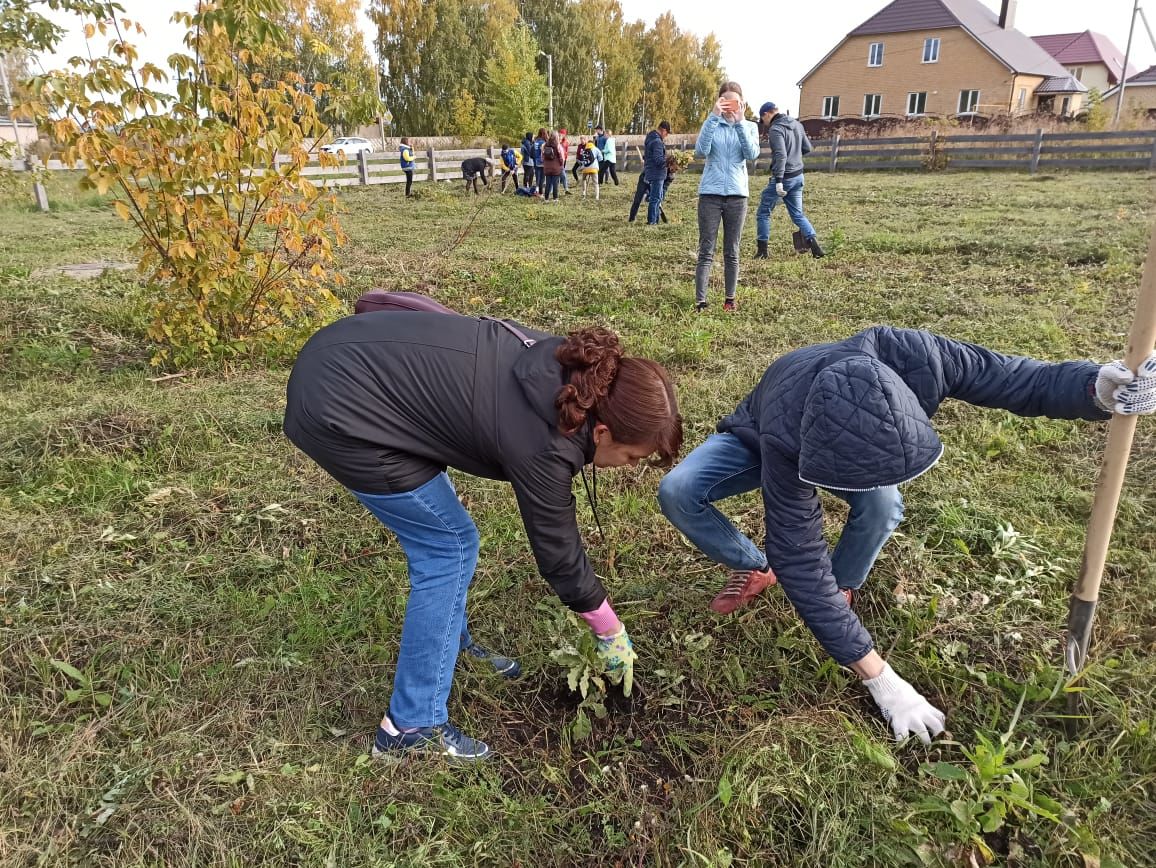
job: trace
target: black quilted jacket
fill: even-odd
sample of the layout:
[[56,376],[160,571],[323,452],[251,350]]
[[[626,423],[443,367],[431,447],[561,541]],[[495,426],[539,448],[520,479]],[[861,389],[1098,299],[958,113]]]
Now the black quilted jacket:
[[719,422],[718,431],[733,433],[761,455],[768,561],[793,605],[829,654],[845,666],[872,651],[873,641],[838,590],[822,532],[822,511],[815,486],[846,490],[867,490],[909,481],[934,466],[944,449],[929,420],[944,399],[953,398],[979,406],[1005,409],[1019,415],[1094,420],[1109,418],[1093,403],[1094,385],[1099,366],[1089,362],[1046,363],[1026,358],[1005,356],[985,348],[925,332],[877,326],[837,343],[802,348],[777,359],[735,413]]

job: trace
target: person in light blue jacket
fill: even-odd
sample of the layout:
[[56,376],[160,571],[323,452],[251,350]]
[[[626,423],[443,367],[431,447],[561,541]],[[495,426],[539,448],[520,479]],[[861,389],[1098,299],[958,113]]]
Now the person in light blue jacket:
[[695,147],[695,155],[706,160],[699,188],[698,223],[700,236],[696,275],[696,312],[707,308],[707,288],[712,268],[720,223],[724,234],[725,291],[724,311],[734,312],[739,269],[740,241],[748,204],[749,186],[746,161],[755,159],[759,153],[759,137],[756,125],[744,119],[742,88],[735,82],[726,82],[720,88],[718,101],[702,125]]

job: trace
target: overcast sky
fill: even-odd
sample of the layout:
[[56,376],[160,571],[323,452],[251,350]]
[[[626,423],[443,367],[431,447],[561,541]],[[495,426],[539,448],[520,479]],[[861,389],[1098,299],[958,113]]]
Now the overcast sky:
[[[851,30],[884,6],[888,0],[806,0],[799,2],[768,0],[755,4],[728,0],[620,0],[628,20],[643,19],[649,24],[665,11],[671,10],[682,28],[702,36],[712,31],[721,39],[723,63],[730,77],[741,84],[749,101],[756,105],[769,98],[797,113],[798,80]],[[1028,35],[1093,29],[1105,34],[1124,51],[1133,0],[1019,0],[1016,26]],[[168,22],[172,9],[192,6],[191,0],[120,0],[129,18],[142,22],[149,36],[139,42],[144,57],[159,64],[172,52],[181,51],[182,30]],[[1156,55],[1140,22],[1133,43],[1133,66],[1141,70],[1156,62]],[[74,32],[62,47],[58,62],[85,51],[82,36]],[[1156,22],[1156,0],[1152,0],[1148,14]],[[999,8],[999,0],[983,0],[994,10]],[[372,36],[367,18],[363,24],[368,41]]]

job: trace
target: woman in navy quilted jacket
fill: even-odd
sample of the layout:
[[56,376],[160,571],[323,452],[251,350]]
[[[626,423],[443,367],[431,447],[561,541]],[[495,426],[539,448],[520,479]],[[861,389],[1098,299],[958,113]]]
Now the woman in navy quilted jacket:
[[[877,326],[841,342],[798,349],[776,360],[733,414],[723,419],[714,433],[663,480],[658,494],[663,513],[700,550],[732,571],[729,582],[710,604],[715,612],[732,613],[778,580],[797,611],[830,656],[860,676],[899,740],[914,734],[926,743],[944,729],[944,716],[885,662],[850,606],[883,546],[903,517],[903,501],[897,486],[927,472],[939,459],[944,449],[929,420],[947,397],[1028,416],[1104,421],[1112,414],[1152,413],[1156,408],[1156,353],[1151,354],[1135,375],[1119,361],[1104,365],[1080,361],[1052,363],[1002,355],[987,348],[920,331]],[[761,551],[714,506],[717,501],[761,487],[765,507],[766,551]],[[832,553],[823,538],[819,487],[849,503],[849,518]]]

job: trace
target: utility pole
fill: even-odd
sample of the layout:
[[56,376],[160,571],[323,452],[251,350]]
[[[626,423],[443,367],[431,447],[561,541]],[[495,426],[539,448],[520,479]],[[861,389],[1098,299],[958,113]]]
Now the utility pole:
[[1128,67],[1136,20],[1140,10],[1140,0],[1135,0],[1129,31],[1122,72],[1120,86],[1117,92],[1115,113],[1113,125],[1118,126],[1125,95],[1128,73]]
[[15,142],[16,153],[18,157],[23,157],[24,151],[20,139],[20,135],[19,128],[14,115],[11,97],[5,63],[6,59],[5,55],[0,55],[0,87],[2,87],[4,103],[7,115],[13,131]]
[[380,64],[375,64],[375,80],[376,100],[378,105],[377,119],[383,152],[386,146],[384,119],[384,113],[385,107],[382,100],[381,85],[381,73]]
[[538,55],[546,57],[547,61],[547,70],[549,97],[548,120],[548,126],[552,131],[554,128],[554,97],[552,71],[552,55],[540,50]]

